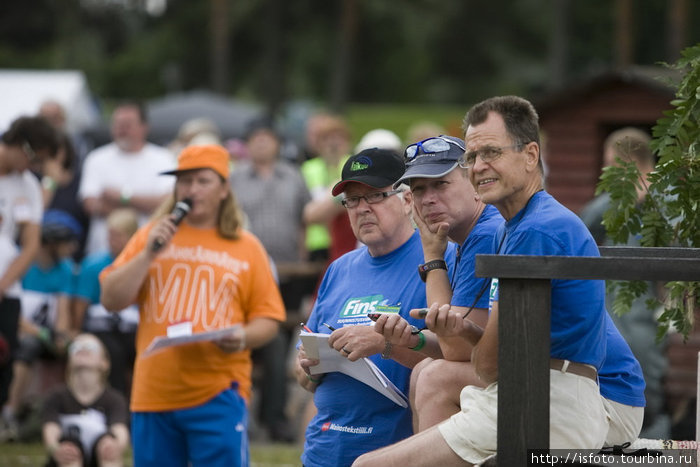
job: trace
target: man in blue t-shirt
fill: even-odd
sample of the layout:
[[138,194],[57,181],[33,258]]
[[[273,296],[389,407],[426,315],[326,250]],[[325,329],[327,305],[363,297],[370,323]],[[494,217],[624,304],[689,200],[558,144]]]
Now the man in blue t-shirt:
[[[641,428],[640,406],[644,405],[644,384],[639,365],[604,310],[604,281],[552,280],[551,300],[550,448],[598,449],[615,436],[632,441]],[[543,166],[540,153],[538,119],[536,111],[528,101],[514,96],[490,98],[474,106],[465,117],[466,151],[459,165],[469,169],[470,180],[483,201],[496,207],[507,222],[497,230],[493,248],[500,254],[598,256],[596,244],[579,218],[543,191]],[[443,423],[398,444],[360,457],[354,466],[410,465],[417,466],[478,464],[496,453],[498,377],[498,303],[497,284],[494,280],[489,318],[485,330],[457,313],[454,329],[473,344],[472,360],[477,374],[488,386],[484,388],[466,386],[460,394],[461,411]]]
[[[405,151],[406,172],[397,183],[409,182],[414,201],[414,222],[419,226],[425,262],[420,266],[425,283],[428,304],[451,304],[451,311],[464,314],[468,312],[471,320],[484,328],[488,315],[488,293],[489,279],[475,277],[475,254],[493,254],[493,238],[496,230],[503,220],[495,207],[482,203],[469,179],[467,170],[459,167],[458,161],[464,153],[464,140],[451,136],[437,136],[409,145]],[[460,409],[459,395],[462,388],[468,385],[484,386],[476,375],[470,361],[472,345],[464,339],[450,335],[441,318],[448,313],[435,311],[426,315],[426,324],[429,330],[424,332],[427,340],[438,339],[441,355],[434,359],[426,358],[413,369],[411,380],[411,403],[414,414],[414,429],[422,431],[446,419]],[[415,345],[416,336],[407,335],[408,342],[402,343],[400,338],[407,323],[397,317],[384,317],[377,321],[375,330],[380,332],[395,345]],[[455,268],[451,264],[451,247],[456,244]]]
[[[423,353],[403,347],[394,347],[373,330],[368,312],[396,313],[409,320],[411,324],[420,327],[424,321],[409,317],[409,310],[426,306],[425,289],[415,270],[423,259],[419,233],[411,223],[412,201],[411,193],[401,187],[393,189],[392,185],[404,172],[404,161],[392,151],[371,148],[350,157],[343,167],[341,181],[334,186],[333,195],[345,194],[342,203],[346,208],[354,234],[364,246],[343,255],[330,265],[321,283],[317,299],[306,326],[313,332],[330,334],[329,345],[352,363],[367,356],[401,392],[407,394],[411,368],[424,357]],[[341,372],[332,372],[319,375],[313,374],[313,367],[319,361],[308,358],[302,345],[299,349],[296,372],[298,383],[313,393],[317,414],[307,427],[302,461],[305,466],[348,466],[361,454],[393,443],[412,435],[410,408],[399,405],[371,387]]]

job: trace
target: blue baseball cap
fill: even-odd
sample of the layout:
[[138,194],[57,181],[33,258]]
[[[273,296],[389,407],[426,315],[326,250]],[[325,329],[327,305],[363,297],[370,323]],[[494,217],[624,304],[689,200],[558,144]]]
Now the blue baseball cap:
[[70,213],[57,209],[50,209],[45,212],[42,221],[41,231],[42,241],[47,243],[76,240],[81,237],[83,233],[83,229],[80,223]]

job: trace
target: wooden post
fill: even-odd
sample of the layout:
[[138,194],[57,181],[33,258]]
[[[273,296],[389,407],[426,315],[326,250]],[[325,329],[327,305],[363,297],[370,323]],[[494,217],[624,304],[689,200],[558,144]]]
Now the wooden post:
[[498,464],[506,466],[526,465],[527,449],[549,449],[549,396],[550,322],[551,281],[546,279],[499,279],[499,372],[498,407]]
[[[549,387],[551,279],[605,280],[700,281],[700,248],[663,248],[611,247],[601,249],[602,257],[574,257],[506,255],[477,255],[475,269],[476,277],[499,278],[499,365],[497,458],[498,465],[515,466],[527,465],[527,449],[547,449],[549,445]],[[700,411],[697,422],[700,427]]]

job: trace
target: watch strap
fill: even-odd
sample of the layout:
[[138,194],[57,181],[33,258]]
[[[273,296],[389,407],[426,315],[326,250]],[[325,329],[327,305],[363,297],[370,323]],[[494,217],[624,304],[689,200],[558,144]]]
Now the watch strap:
[[445,261],[441,259],[435,259],[437,260],[432,260],[418,266],[419,275],[422,281],[425,282],[427,277],[427,273],[432,270],[437,269],[443,269],[447,271],[447,265]]

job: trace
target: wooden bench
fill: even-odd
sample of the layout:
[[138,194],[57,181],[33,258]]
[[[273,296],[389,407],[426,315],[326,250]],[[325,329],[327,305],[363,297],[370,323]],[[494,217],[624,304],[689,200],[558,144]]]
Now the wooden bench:
[[522,256],[514,255],[476,255],[476,276],[481,277],[499,277],[499,378],[497,454],[498,464],[505,466],[527,465],[527,449],[549,449],[549,384],[551,279],[675,281],[700,281],[700,249],[669,248],[608,247],[601,249],[601,257]]

